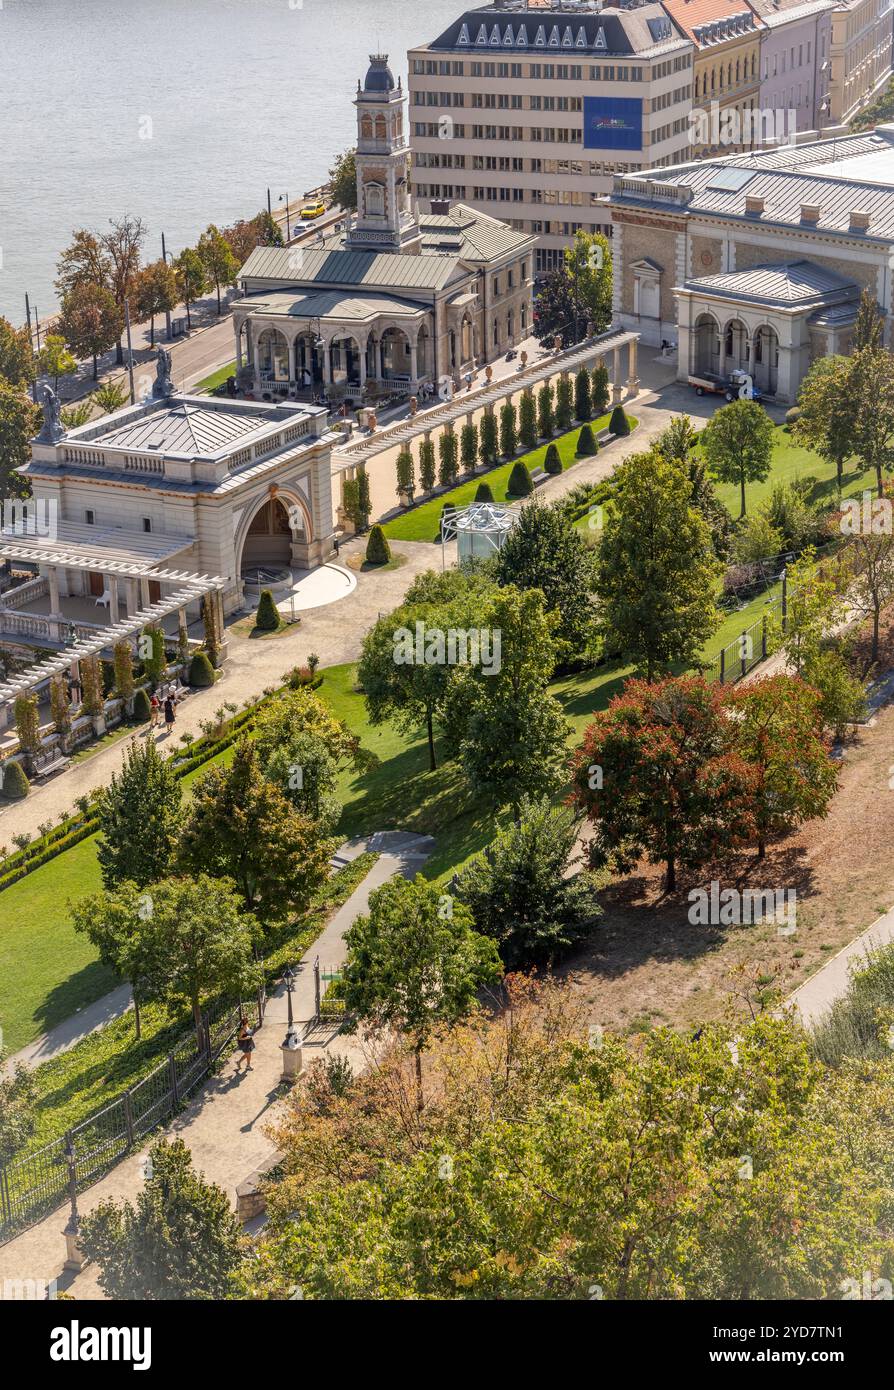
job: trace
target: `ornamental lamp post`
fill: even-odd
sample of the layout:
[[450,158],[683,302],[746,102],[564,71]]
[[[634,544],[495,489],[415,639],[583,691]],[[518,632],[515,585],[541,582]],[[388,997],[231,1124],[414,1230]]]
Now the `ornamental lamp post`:
[[285,986],[287,999],[287,1031],[281,1047],[283,1064],[280,1082],[291,1085],[297,1080],[302,1070],[302,1052],[299,1032],[293,1016],[292,995],[296,973],[291,967],[287,966],[283,972],[282,979]]
[[63,1231],[66,1243],[66,1258],[63,1268],[80,1273],[87,1261],[80,1245],[80,1220],[77,1201],[77,1173],[75,1149],[72,1134],[66,1136],[64,1161],[68,1169],[68,1189],[70,1209],[69,1219]]
[[290,232],[291,234],[289,211],[289,195],[287,191],[285,194],[279,196],[279,201],[285,203],[286,235],[286,242],[288,243],[291,238]]

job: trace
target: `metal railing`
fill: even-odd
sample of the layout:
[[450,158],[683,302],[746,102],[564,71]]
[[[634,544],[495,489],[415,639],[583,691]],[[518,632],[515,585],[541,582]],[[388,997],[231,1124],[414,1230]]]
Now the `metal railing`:
[[[71,1189],[72,1165],[78,1192],[91,1185],[158,1127],[171,1118],[206,1078],[237,1033],[245,1005],[220,1002],[204,1015],[201,1047],[194,1030],[184,1035],[152,1071],[101,1109],[47,1145],[0,1168],[0,1244],[47,1216],[65,1201]],[[262,989],[257,1000],[258,1025],[262,1023],[266,998]]]

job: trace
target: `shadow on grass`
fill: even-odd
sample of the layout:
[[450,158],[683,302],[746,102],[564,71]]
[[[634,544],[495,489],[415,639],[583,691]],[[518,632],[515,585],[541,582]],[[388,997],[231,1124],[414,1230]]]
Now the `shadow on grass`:
[[98,960],[94,960],[75,972],[65,980],[50,990],[34,1011],[34,1018],[39,1025],[41,1033],[47,1032],[71,1018],[78,1010],[92,1003],[120,985],[121,981],[112,969]]

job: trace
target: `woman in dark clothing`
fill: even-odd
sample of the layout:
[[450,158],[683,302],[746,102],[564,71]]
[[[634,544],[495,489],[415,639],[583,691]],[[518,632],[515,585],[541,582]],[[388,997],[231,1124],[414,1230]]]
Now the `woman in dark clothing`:
[[240,1020],[240,1025],[237,1043],[239,1049],[242,1054],[236,1065],[236,1070],[240,1071],[243,1059],[246,1063],[246,1070],[252,1070],[251,1054],[255,1047],[251,1030],[248,1025],[248,1019],[244,1017]]
[[175,708],[173,698],[168,694],[164,701],[164,716],[167,733],[171,733],[175,720]]

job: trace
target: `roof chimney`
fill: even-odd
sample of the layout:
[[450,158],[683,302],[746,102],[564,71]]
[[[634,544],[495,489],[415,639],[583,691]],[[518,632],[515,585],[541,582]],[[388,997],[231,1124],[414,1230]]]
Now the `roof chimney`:
[[745,204],[745,209],[746,215],[754,215],[758,216],[762,215],[765,209],[765,202],[764,198],[751,195],[746,195]]
[[449,199],[432,199],[430,203],[431,213],[434,216],[445,216],[449,215],[451,205]]
[[819,205],[807,204],[801,204],[800,221],[814,226],[819,222],[821,214],[821,209]]
[[849,230],[852,232],[862,232],[868,229],[871,219],[871,214],[865,210],[852,209],[850,213],[849,222]]

